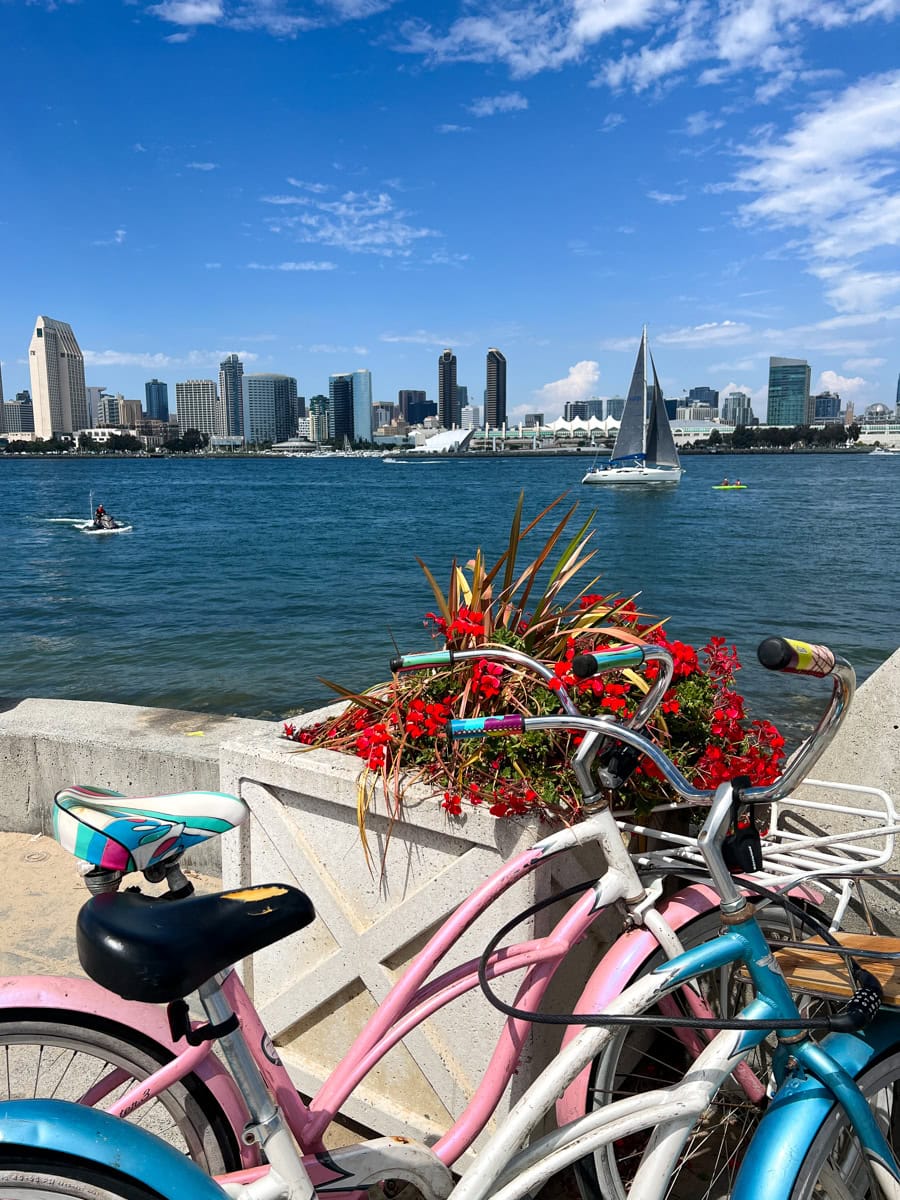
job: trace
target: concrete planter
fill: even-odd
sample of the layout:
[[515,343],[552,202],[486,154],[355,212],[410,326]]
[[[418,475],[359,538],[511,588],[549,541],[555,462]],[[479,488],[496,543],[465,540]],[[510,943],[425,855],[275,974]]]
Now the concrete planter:
[[[434,929],[469,893],[504,861],[549,831],[536,821],[499,821],[481,810],[469,810],[463,819],[450,819],[424,787],[408,793],[401,820],[392,821],[382,796],[367,817],[368,837],[374,860],[371,870],[366,864],[356,820],[360,759],[329,751],[307,751],[271,733],[240,738],[222,746],[222,789],[240,795],[250,807],[251,819],[223,843],[223,877],[227,886],[279,881],[293,883],[311,895],[319,917],[310,928],[258,956],[246,967],[245,982],[298,1087],[306,1095],[314,1092],[351,1044],[360,1027]],[[442,1010],[390,1052],[345,1107],[344,1114],[371,1129],[431,1140],[446,1130],[465,1105],[486,1066],[503,1020],[477,989]],[[478,956],[490,936],[506,921],[547,893],[601,872],[601,865],[562,856],[510,890],[471,928],[444,965],[452,966]],[[576,964],[566,964],[545,1002],[547,1006],[574,1004],[599,949],[588,941],[578,951]],[[522,1091],[552,1051],[559,1035],[537,1027],[499,1116]],[[311,723],[335,711],[327,708],[302,718]],[[499,991],[510,999],[516,987],[510,979]],[[522,924],[521,937],[530,937],[535,925]]]

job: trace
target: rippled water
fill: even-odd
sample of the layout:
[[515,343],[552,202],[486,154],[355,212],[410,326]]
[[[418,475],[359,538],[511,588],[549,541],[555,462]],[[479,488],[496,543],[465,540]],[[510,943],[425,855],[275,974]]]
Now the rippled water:
[[[330,694],[316,677],[322,675],[356,688],[385,678],[394,643],[407,652],[430,644],[421,619],[434,602],[415,557],[420,556],[446,585],[452,556],[467,559],[480,544],[489,555],[501,552],[519,490],[531,515],[567,489],[585,514],[596,507],[596,565],[603,592],[640,593],[643,611],[670,618],[670,635],[698,643],[717,633],[736,643],[746,666],[739,682],[758,712],[788,722],[821,703],[822,687],[814,681],[772,678],[755,665],[754,647],[773,631],[824,641],[849,657],[863,678],[896,648],[899,583],[896,513],[900,458],[838,455],[690,457],[682,485],[668,490],[581,487],[587,460],[570,457],[387,465],[379,459],[0,459],[0,511],[5,549],[0,595],[5,653],[0,661],[0,695],[95,699],[255,715],[276,715],[326,702]],[[131,534],[93,539],[46,518],[87,515],[90,493],[115,516],[135,524]],[[738,472],[750,488],[737,492],[713,492],[710,485]]]

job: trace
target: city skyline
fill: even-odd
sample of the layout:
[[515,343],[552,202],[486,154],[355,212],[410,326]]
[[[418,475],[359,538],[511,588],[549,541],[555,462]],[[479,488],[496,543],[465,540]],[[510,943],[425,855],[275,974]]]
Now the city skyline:
[[774,6],[767,0],[669,5],[656,0],[245,0],[141,0],[108,8],[37,1],[4,5],[5,65],[0,87],[7,183],[0,238],[5,288],[0,299],[0,362],[7,396],[29,386],[26,346],[32,312],[66,313],[79,332],[88,381],[137,397],[148,378],[217,377],[219,362],[236,352],[248,371],[289,373],[309,395],[335,373],[371,368],[378,402],[404,389],[433,389],[434,356],[453,346],[460,383],[479,404],[485,348],[500,345],[509,361],[508,416],[561,412],[565,401],[623,392],[642,324],[649,324],[664,391],[674,397],[695,386],[750,393],[757,416],[765,415],[768,357],[790,356],[814,363],[812,391],[835,390],[859,407],[894,400],[900,357],[900,74],[894,58],[900,7],[892,0]]

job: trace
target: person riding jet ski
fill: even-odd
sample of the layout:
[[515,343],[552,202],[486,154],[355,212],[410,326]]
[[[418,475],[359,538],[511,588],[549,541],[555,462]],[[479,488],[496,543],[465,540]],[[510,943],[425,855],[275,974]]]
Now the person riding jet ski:
[[94,516],[94,529],[108,529],[117,528],[116,523],[112,517],[106,512],[102,504],[98,504]]

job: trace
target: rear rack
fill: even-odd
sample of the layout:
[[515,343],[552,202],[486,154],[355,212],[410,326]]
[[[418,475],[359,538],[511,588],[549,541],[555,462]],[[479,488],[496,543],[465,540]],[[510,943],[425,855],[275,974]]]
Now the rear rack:
[[[864,912],[868,910],[859,885],[861,878],[890,862],[894,852],[896,835],[900,832],[900,820],[890,795],[881,789],[859,785],[807,779],[799,792],[770,805],[769,823],[762,836],[763,869],[753,875],[753,881],[775,890],[788,890],[815,879],[817,888],[835,897],[836,905],[831,924],[832,930],[840,928],[854,894],[858,895]],[[639,835],[659,848],[634,851],[633,855],[640,871],[665,871],[688,865],[705,871],[705,865],[694,838],[632,822],[628,812],[616,815],[621,828],[632,835]],[[655,812],[686,810],[684,803],[661,806]],[[813,799],[804,794],[807,788],[832,794]],[[824,826],[832,832],[820,832]]]

